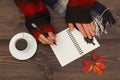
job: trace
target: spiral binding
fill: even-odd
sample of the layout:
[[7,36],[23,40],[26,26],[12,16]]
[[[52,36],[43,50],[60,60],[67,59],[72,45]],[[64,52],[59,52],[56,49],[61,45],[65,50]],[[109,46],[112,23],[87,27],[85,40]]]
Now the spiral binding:
[[83,52],[80,47],[78,43],[71,32],[69,30],[65,31],[67,32],[74,45],[79,53],[82,54]]

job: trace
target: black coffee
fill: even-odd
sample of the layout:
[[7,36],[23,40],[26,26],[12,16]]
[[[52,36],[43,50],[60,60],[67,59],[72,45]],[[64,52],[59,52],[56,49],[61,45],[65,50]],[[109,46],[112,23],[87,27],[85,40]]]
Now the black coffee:
[[24,39],[21,39],[17,40],[15,45],[18,50],[24,50],[27,46],[27,41]]

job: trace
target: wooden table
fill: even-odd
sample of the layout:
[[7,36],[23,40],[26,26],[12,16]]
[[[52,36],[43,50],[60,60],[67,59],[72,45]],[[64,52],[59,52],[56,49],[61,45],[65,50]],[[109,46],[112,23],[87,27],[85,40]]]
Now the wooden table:
[[[105,36],[101,38],[103,39],[99,39],[100,43],[101,43],[101,47],[97,49],[97,53],[102,56],[104,56],[106,57],[105,64],[107,67],[104,71],[103,69],[103,74],[102,76],[98,76],[98,75],[91,71],[90,73],[86,74],[82,73],[81,70],[82,65],[81,62],[82,59],[88,58],[90,57],[89,54],[88,54],[81,58],[71,63],[63,68],[61,67],[56,58],[50,47],[47,45],[38,44],[38,49],[35,55],[31,59],[24,61],[19,61],[15,59],[11,56],[8,48],[9,44],[10,38],[17,33],[24,31],[26,32],[28,30],[26,30],[24,25],[24,21],[20,19],[20,13],[15,6],[13,0],[0,0],[0,80],[120,80],[120,27],[119,29],[120,21],[120,16],[119,12],[120,10],[119,6],[120,2],[119,0],[112,1],[114,0],[99,0],[103,3],[110,8],[113,12],[118,22],[117,23],[114,28],[110,29],[108,29],[109,33],[108,35],[103,35]],[[51,13],[52,19],[51,23],[57,28],[58,32],[64,29],[63,26],[66,27],[65,21],[59,16],[51,10],[50,9]]]
[[38,47],[38,49],[35,55],[35,56],[28,60],[24,61],[19,61],[15,59],[11,56],[8,48],[9,42],[9,40],[0,40],[0,80],[97,80],[120,80],[120,52],[120,40],[118,39],[109,40],[103,40],[99,42],[103,45],[101,47],[97,49],[97,53],[102,56],[104,56],[106,57],[105,64],[107,67],[103,72],[103,75],[101,76],[99,76],[93,72],[91,72],[87,74],[85,74],[80,71],[82,64],[81,65],[81,60],[85,58],[89,58],[89,54],[88,54],[81,58],[71,63],[63,68],[61,67],[52,51],[50,47],[46,45],[47,46],[39,44]]

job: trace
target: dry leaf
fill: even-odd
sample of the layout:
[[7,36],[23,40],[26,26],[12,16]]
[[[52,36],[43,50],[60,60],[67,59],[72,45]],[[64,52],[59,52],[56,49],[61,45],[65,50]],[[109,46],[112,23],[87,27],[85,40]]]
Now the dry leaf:
[[95,61],[101,63],[105,60],[105,57],[101,56]]
[[90,65],[84,65],[82,68],[82,72],[87,73],[91,71],[92,69],[92,64]]
[[107,67],[102,63],[96,63],[97,67],[101,69],[105,69]]
[[102,75],[102,71],[95,65],[94,64],[93,71],[99,75]]
[[95,51],[94,50],[91,54],[92,59],[95,60],[98,58],[98,57]]
[[91,65],[92,64],[92,60],[88,59],[84,59],[86,60],[82,60],[82,64],[85,65]]

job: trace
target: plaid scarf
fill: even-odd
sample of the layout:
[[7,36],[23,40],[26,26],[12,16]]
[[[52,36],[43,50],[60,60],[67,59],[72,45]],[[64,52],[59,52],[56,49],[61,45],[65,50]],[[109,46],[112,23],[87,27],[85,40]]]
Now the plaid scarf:
[[[99,2],[97,1],[96,0],[90,13],[90,14],[94,23],[96,31],[96,36],[99,36],[100,38],[100,34],[104,33],[108,33],[107,32],[106,28],[108,24],[109,25],[111,26],[115,24],[116,22],[116,21],[109,9],[108,9],[103,5]],[[50,5],[51,2],[49,0],[45,0],[49,6],[52,6],[50,7],[55,8],[53,9],[61,15],[61,16],[65,17],[66,13],[67,7],[69,0],[56,0],[56,3],[55,0],[51,0],[55,2],[54,4]],[[82,16],[81,14],[80,16]]]
[[90,14],[90,12],[92,8],[94,1],[95,0],[54,0],[55,2],[54,3],[52,2],[53,3],[52,5],[50,1],[52,0],[44,0],[45,3],[51,7],[62,16],[65,17],[67,23],[68,22],[80,22],[87,23],[92,21]]
[[69,0],[59,0],[54,6],[55,11],[57,11],[61,16],[65,16],[67,7],[68,1]]

